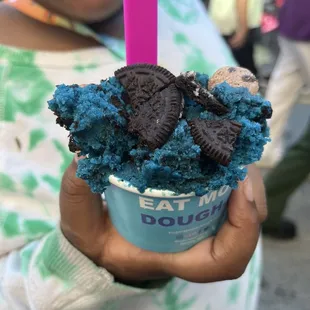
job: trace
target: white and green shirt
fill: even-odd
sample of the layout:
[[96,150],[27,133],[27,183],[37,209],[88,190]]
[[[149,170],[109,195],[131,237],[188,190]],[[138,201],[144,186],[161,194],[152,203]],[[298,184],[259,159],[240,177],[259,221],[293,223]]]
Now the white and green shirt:
[[[218,28],[222,35],[231,35],[238,30],[237,0],[210,0],[209,9],[209,13],[212,20]],[[249,29],[259,28],[261,24],[262,16],[263,12],[264,0],[247,0],[247,22]]]
[[[255,310],[257,304],[261,274],[261,244],[257,249],[244,275],[239,280],[205,284],[192,284],[179,279],[174,279],[166,286],[157,290],[139,289],[122,285],[115,282],[113,276],[104,269],[96,266],[66,240],[58,227],[59,217],[58,195],[61,177],[72,158],[67,146],[68,141],[67,134],[63,129],[55,125],[55,116],[47,108],[46,102],[51,97],[56,85],[61,83],[72,84],[98,83],[101,79],[109,76],[124,63],[106,48],[94,48],[73,52],[44,52],[25,50],[0,45],[0,310],[22,310],[26,309],[47,310],[91,309],[136,310],[142,309],[153,310]],[[210,22],[200,0],[159,0],[159,52],[160,64],[166,67],[176,74],[184,70],[195,70],[211,74],[219,67],[234,63],[229,51]],[[120,54],[123,53],[124,45],[114,43]]]

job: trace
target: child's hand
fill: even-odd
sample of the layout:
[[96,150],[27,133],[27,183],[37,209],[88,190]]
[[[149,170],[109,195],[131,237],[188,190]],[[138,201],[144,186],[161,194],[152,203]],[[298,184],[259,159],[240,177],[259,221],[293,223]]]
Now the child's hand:
[[208,238],[189,250],[181,253],[158,253],[142,250],[133,245],[120,236],[111,223],[107,210],[102,201],[100,195],[93,194],[84,181],[75,177],[77,164],[73,162],[64,175],[60,197],[61,221],[61,228],[67,239],[79,250],[99,266],[105,268],[117,278],[126,282],[136,282],[176,276],[192,282],[208,282],[233,279],[242,275],[255,249],[260,231],[260,223],[266,218],[266,207],[263,183],[261,178],[254,169],[250,168],[248,181],[241,183],[239,189],[233,192],[229,204],[229,218],[216,237]]
[[244,46],[246,42],[248,34],[248,30],[246,29],[244,30],[240,30],[235,33],[229,41],[229,45],[234,49],[238,49]]

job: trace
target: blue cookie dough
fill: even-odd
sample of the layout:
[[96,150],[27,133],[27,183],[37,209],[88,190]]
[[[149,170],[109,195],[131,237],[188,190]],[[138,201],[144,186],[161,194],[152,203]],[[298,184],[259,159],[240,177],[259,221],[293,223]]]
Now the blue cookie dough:
[[[257,95],[251,95],[246,88],[233,88],[225,82],[216,86],[212,92],[221,102],[229,108],[229,113],[220,117],[212,113],[205,111],[204,107],[185,97],[183,116],[166,144],[159,149],[152,151],[145,146],[140,145],[137,137],[127,132],[127,121],[125,115],[131,113],[131,108],[122,100],[123,88],[116,78],[111,78],[96,85],[92,84],[85,87],[59,85],[53,97],[49,102],[49,108],[57,115],[70,124],[68,128],[75,144],[87,158],[80,160],[78,166],[77,175],[87,181],[93,192],[102,193],[109,184],[108,178],[112,174],[128,182],[142,193],[146,188],[165,189],[173,191],[177,194],[194,192],[199,196],[204,194],[209,190],[215,190],[226,184],[235,189],[239,180],[243,180],[246,174],[246,170],[244,166],[259,160],[262,154],[264,145],[269,141],[269,131],[265,120],[262,116],[264,109],[271,109],[270,103]],[[221,166],[202,154],[199,146],[194,143],[187,121],[197,117],[212,120],[229,119],[234,120],[242,124],[242,130],[236,142],[232,160],[228,167]],[[196,79],[205,88],[209,80],[207,75],[197,73]],[[110,98],[114,95],[114,101]]]

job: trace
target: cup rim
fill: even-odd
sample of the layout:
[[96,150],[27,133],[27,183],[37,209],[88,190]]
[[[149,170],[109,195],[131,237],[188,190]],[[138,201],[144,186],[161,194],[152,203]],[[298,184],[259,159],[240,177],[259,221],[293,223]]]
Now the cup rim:
[[135,187],[129,184],[129,182],[121,179],[113,175],[112,174],[109,178],[109,182],[113,185],[118,187],[122,189],[139,195],[153,197],[158,197],[163,198],[161,197],[170,198],[174,198],[193,197],[197,195],[193,192],[188,194],[181,194],[177,195],[175,192],[167,190],[160,190],[156,189],[148,188],[142,193]]

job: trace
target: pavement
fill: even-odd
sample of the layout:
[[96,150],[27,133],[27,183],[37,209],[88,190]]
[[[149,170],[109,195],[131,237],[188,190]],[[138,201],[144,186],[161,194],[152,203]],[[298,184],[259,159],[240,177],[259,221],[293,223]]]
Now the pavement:
[[[265,238],[263,243],[264,251],[264,260],[263,277],[259,308],[258,310],[310,310],[310,177],[307,182],[302,185],[291,198],[286,211],[285,216],[295,221],[298,227],[298,239],[291,241],[281,241]],[[287,125],[287,129],[283,137],[285,143],[287,147],[296,141],[303,131],[310,119],[310,101],[309,95],[301,95],[297,100],[298,104],[294,107]],[[272,58],[267,49],[262,46],[256,46],[256,61],[259,66],[262,73],[267,72],[271,72],[272,68],[268,64],[272,63]],[[267,170],[262,170],[263,174],[267,173]]]
[[[299,231],[298,238],[293,241],[281,241],[264,238],[264,266],[262,287],[259,310],[310,310],[310,180],[300,187],[292,197],[287,209],[285,215],[296,222]],[[289,145],[295,141],[302,132],[310,117],[310,105],[299,104],[295,107],[288,123],[288,128],[284,136],[286,144]]]

